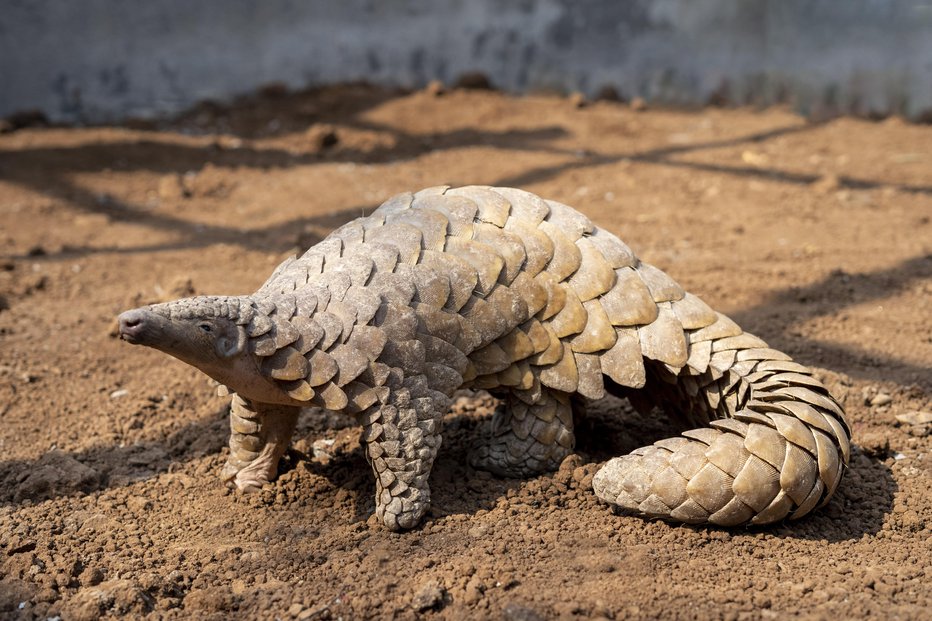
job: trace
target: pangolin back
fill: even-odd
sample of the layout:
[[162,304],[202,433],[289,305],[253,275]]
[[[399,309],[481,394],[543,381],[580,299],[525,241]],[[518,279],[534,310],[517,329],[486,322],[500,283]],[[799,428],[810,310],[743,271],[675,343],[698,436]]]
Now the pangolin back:
[[691,522],[762,523],[802,515],[826,501],[836,487],[848,457],[848,432],[841,408],[807,370],[713,310],[657,268],[639,261],[628,246],[575,210],[517,189],[473,186],[453,189],[443,186],[395,196],[369,215],[346,224],[301,256],[283,262],[256,294],[258,312],[247,327],[251,336],[260,336],[255,352],[263,357],[262,370],[297,400],[359,413],[378,401],[393,370],[426,379],[427,389],[447,395],[459,387],[508,391],[531,405],[544,389],[596,399],[604,395],[607,381],[672,406],[704,427],[611,461],[596,477],[595,489],[603,499],[639,513]]

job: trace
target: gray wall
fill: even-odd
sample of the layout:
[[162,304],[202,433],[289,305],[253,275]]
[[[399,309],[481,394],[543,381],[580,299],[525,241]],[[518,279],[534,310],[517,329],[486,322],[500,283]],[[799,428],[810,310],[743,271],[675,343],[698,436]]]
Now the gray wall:
[[0,13],[0,116],[26,109],[41,109],[54,120],[95,122],[176,112],[204,98],[225,99],[274,81],[296,87],[362,79],[377,83],[416,87],[435,77],[450,82],[464,71],[481,70],[499,87],[517,92],[540,88],[594,92],[604,85],[613,85],[625,96],[678,104],[703,104],[713,95],[736,103],[790,100],[803,112],[901,113],[914,117],[932,110],[932,0],[162,0],[6,0]]

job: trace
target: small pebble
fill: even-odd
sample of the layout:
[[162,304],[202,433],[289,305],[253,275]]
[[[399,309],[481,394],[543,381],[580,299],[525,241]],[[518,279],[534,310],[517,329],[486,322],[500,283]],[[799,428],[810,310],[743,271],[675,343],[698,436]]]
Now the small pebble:
[[841,179],[835,173],[829,173],[822,176],[811,184],[812,189],[821,194],[828,194],[840,190],[843,186]]
[[514,603],[507,603],[502,610],[502,617],[508,621],[543,621],[544,617],[536,611],[530,608]]
[[313,442],[312,448],[314,459],[321,461],[326,461],[333,458],[332,448],[335,442],[333,439],[318,439]]
[[609,84],[600,88],[596,96],[596,100],[618,102],[622,101],[623,99],[617,89]]
[[568,96],[568,100],[573,107],[578,108],[583,108],[588,104],[588,100],[584,94],[580,92],[573,92]]
[[416,611],[421,612],[432,609],[438,609],[442,608],[446,597],[446,590],[435,583],[431,582],[422,587],[412,600],[412,606]]
[[104,575],[101,569],[94,567],[88,567],[81,572],[78,579],[80,584],[84,586],[95,586],[103,581]]
[[328,149],[338,144],[339,138],[336,129],[332,126],[325,124],[315,124],[306,131],[306,135],[314,147],[318,149]]
[[907,425],[921,425],[932,424],[932,411],[919,411],[917,410],[895,415],[895,418],[900,422]]
[[446,91],[444,84],[439,80],[431,80],[426,86],[424,90],[429,95],[436,97],[443,95]]

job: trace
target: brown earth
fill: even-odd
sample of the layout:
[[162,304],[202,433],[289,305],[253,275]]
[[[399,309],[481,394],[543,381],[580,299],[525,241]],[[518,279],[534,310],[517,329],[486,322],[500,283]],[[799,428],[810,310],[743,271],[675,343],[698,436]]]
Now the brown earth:
[[[932,602],[932,424],[916,422],[932,409],[932,127],[843,119],[814,125],[782,110],[643,111],[615,103],[470,91],[398,93],[353,86],[289,95],[276,88],[228,108],[206,104],[177,120],[120,127],[17,129],[0,138],[0,618],[83,619],[116,616],[183,619],[494,618],[522,621],[544,618],[672,619],[845,618],[927,619]],[[463,395],[448,418],[443,450],[432,476],[434,507],[422,527],[404,534],[391,534],[371,520],[373,486],[352,419],[316,411],[303,415],[295,445],[278,481],[256,495],[231,494],[216,477],[225,457],[225,403],[202,374],[156,352],[130,346],[113,337],[113,317],[122,309],[192,293],[253,292],[280,260],[397,192],[443,183],[517,185],[579,208],[714,306],[800,361],[815,367],[846,407],[858,445],[839,491],[828,506],[811,517],[759,531],[692,528],[616,515],[593,497],[588,482],[600,461],[673,433],[663,415],[639,417],[623,402],[610,402],[582,423],[578,450],[557,473],[524,481],[498,479],[465,466],[467,446],[488,418],[490,398]]]

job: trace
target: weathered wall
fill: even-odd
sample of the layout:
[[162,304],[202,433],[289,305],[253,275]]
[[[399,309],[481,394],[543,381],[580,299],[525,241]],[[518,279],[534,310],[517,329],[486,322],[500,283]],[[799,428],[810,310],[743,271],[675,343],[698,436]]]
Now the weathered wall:
[[37,107],[56,120],[97,121],[178,111],[203,98],[223,99],[274,81],[295,87],[360,79],[412,88],[434,78],[451,81],[464,71],[481,70],[498,86],[515,92],[544,87],[595,93],[602,85],[613,85],[625,96],[682,104],[704,103],[714,96],[737,102],[791,100],[803,111],[895,112],[915,116],[932,109],[932,3],[915,0],[342,0],[150,0],[142,3],[113,0],[7,0],[0,12],[0,115]]

